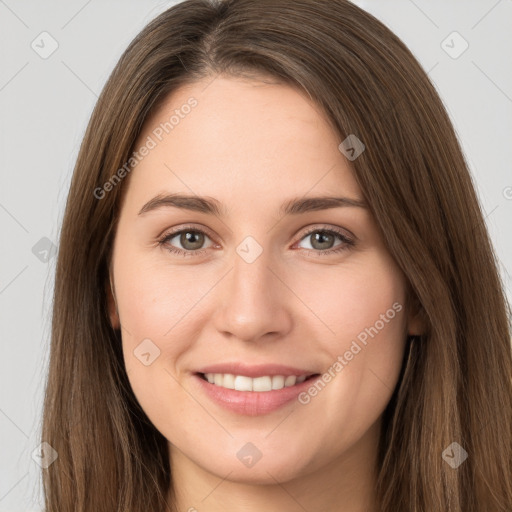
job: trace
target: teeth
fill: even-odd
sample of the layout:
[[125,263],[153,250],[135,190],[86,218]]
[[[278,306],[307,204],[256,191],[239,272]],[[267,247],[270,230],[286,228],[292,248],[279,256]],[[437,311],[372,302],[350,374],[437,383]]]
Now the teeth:
[[276,390],[281,389],[284,387],[285,381],[285,377],[283,376],[277,375],[272,377],[272,389]]
[[262,392],[281,389],[284,387],[289,387],[304,382],[307,377],[306,375],[296,376],[284,376],[280,375],[251,378],[246,376],[229,374],[222,374],[206,373],[205,376],[209,383],[229,389],[234,389],[240,391],[249,391]]
[[[235,390],[242,391],[252,391],[253,385],[253,379],[243,376],[236,376],[234,380]],[[223,381],[223,375],[221,374],[217,374],[219,375],[221,380]],[[221,384],[216,384],[219,385],[223,385]]]
[[226,388],[231,389],[235,389],[235,376],[231,374],[224,374],[223,377],[223,381],[219,384],[216,385],[221,385]]

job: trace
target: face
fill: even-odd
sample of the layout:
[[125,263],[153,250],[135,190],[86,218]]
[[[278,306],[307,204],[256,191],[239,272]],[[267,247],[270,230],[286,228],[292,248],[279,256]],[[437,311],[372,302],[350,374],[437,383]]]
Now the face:
[[[348,162],[338,148],[341,141],[317,107],[302,94],[287,86],[218,76],[212,83],[198,82],[175,91],[146,123],[135,148],[150,147],[131,172],[116,232],[111,275],[117,307],[111,307],[111,322],[121,326],[124,358],[132,389],[149,419],[169,441],[171,464],[182,463],[235,481],[267,482],[286,481],[344,461],[366,447],[366,454],[375,449],[380,417],[397,382],[407,333],[412,321],[406,313],[404,276],[387,251]],[[318,197],[345,198],[339,201],[309,201]]]

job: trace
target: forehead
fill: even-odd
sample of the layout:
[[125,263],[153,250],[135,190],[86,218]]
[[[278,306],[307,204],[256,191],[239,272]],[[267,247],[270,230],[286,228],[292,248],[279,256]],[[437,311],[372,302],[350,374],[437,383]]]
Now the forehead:
[[217,197],[220,201],[250,204],[260,200],[281,202],[286,197],[338,192],[351,197],[361,197],[360,192],[348,162],[338,148],[341,140],[319,107],[303,93],[288,85],[219,76],[184,86],[171,93],[146,122],[135,146],[135,151],[145,144],[154,146],[139,162],[131,173],[129,195],[146,196],[150,193],[176,191]]

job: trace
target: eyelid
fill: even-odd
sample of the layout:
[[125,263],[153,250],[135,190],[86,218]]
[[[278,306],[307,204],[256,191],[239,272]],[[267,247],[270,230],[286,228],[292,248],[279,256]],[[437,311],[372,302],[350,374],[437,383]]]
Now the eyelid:
[[324,224],[319,224],[321,225],[316,224],[306,228],[305,227],[306,231],[301,234],[299,241],[308,235],[314,232],[319,231],[329,231],[334,232],[339,235],[351,240],[353,242],[357,241],[357,237],[350,231],[342,227]]
[[172,228],[168,230],[164,230],[161,234],[157,236],[158,240],[159,240],[180,234],[182,232],[188,230],[193,231],[202,232],[215,242],[216,236],[210,229],[205,226],[201,224],[184,224],[176,228]]

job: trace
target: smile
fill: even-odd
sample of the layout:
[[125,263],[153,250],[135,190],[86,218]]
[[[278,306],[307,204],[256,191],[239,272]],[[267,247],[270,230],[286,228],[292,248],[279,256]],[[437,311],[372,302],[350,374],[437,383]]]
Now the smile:
[[282,375],[262,376],[254,378],[242,375],[215,373],[208,373],[199,375],[210,383],[223,388],[240,391],[266,392],[294,386],[303,382],[309,378],[313,377],[313,375],[290,375],[286,376]]
[[[277,366],[267,368],[267,370],[245,367],[246,373],[254,373],[252,377],[240,373],[244,369],[238,366],[239,373],[224,373],[212,371],[196,372],[192,375],[194,389],[218,406],[233,413],[249,416],[256,416],[268,414],[288,405],[296,404],[297,396],[314,383],[320,374],[304,373],[300,371],[292,373],[290,369],[280,368],[281,373],[277,375]],[[231,372],[235,366],[231,365]],[[268,371],[271,375],[265,375]]]

